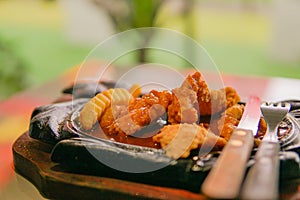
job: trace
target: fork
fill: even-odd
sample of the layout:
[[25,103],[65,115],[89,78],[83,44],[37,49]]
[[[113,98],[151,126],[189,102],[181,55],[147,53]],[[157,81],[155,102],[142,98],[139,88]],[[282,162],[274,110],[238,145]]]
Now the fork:
[[278,197],[279,168],[279,162],[278,155],[280,148],[277,135],[278,130],[278,126],[290,109],[290,104],[286,103],[272,103],[264,102],[261,106],[261,110],[264,117],[267,123],[267,132],[262,141],[257,152],[254,157],[255,161],[254,165],[251,167],[242,187],[241,195],[242,199],[277,199]]

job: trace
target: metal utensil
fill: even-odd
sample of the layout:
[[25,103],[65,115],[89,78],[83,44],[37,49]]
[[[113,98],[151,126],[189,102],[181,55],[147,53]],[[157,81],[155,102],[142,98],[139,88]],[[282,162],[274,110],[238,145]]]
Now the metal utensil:
[[279,160],[278,155],[280,148],[277,135],[278,125],[286,115],[290,109],[290,104],[286,103],[263,103],[261,106],[261,110],[264,117],[267,123],[267,133],[264,138],[255,156],[255,164],[251,168],[246,178],[242,191],[242,199],[278,199],[278,189],[279,167]]
[[226,145],[222,151],[215,164],[205,180],[201,188],[203,193],[208,196],[215,199],[231,199],[236,198],[239,194],[241,184],[244,177],[247,162],[250,156],[253,147],[254,139],[253,135],[256,135],[260,118],[260,99],[254,96],[250,96],[247,101],[243,115],[241,120],[238,126],[234,131],[231,137]]

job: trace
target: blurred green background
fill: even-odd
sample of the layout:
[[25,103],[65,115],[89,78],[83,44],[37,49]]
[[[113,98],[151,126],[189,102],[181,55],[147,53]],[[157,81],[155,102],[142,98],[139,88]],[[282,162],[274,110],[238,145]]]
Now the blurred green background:
[[[8,97],[18,91],[38,85],[57,76],[66,70],[82,62],[95,45],[102,41],[112,34],[132,28],[147,26],[163,27],[180,31],[192,37],[206,49],[222,73],[256,76],[274,76],[294,78],[300,78],[300,45],[298,41],[300,33],[299,26],[299,3],[288,0],[264,0],[260,1],[236,0],[142,0],[28,0],[0,0],[0,100]],[[176,63],[177,67],[186,67],[184,63]],[[292,8],[296,9],[294,14]]]

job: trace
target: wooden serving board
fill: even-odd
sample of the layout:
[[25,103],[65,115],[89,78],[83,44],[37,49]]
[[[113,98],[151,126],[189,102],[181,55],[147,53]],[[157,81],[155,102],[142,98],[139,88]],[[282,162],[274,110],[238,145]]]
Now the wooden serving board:
[[53,146],[28,137],[29,136],[27,131],[16,140],[13,146],[14,167],[17,172],[33,183],[44,197],[51,199],[60,199],[64,198],[79,199],[90,199],[94,198],[109,199],[186,199],[207,199],[203,195],[180,189],[155,186],[115,179],[81,174],[77,174],[69,172],[58,164],[51,161],[50,157]]
[[[60,165],[51,161],[50,158],[53,146],[36,140],[29,137],[28,132],[26,132],[18,138],[13,145],[14,166],[16,171],[17,172],[33,183],[43,196],[50,199],[63,199],[61,198],[79,199],[155,199],[207,199],[204,195],[181,189],[155,186],[116,179],[89,175],[73,173],[64,168]],[[296,179],[288,179],[280,182],[280,199],[300,199],[300,178]]]

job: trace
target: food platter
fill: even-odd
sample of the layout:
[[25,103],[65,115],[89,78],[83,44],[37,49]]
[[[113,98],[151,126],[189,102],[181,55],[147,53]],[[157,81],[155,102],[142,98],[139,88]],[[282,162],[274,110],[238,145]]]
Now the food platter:
[[[77,176],[96,177],[105,180],[117,180],[138,184],[148,185],[150,189],[158,188],[169,189],[173,191],[185,191],[187,195],[193,194],[199,197],[201,185],[220,153],[219,151],[213,151],[205,155],[198,155],[197,152],[192,152],[188,158],[174,159],[168,157],[163,149],[158,149],[132,144],[128,144],[112,140],[111,138],[99,137],[91,134],[81,128],[78,122],[78,116],[88,99],[84,98],[80,98],[70,101],[47,105],[36,108],[32,115],[29,133],[31,138],[26,138],[27,141],[41,145],[45,144],[48,149],[46,162],[52,166],[48,173],[52,176],[53,169],[60,169],[63,173],[72,174],[72,179]],[[282,130],[281,141],[282,150],[280,153],[281,164],[280,177],[281,182],[300,177],[298,153],[300,153],[299,132],[299,110],[294,110],[284,119],[281,125]],[[25,176],[27,170],[22,169],[22,164],[33,162],[24,155],[21,156],[20,142],[18,140],[14,150],[15,160],[15,169]],[[37,174],[43,171],[38,164],[38,158],[35,164],[37,170]],[[120,168],[120,166],[125,166],[121,163],[131,163],[131,168]],[[35,179],[36,174],[29,177],[37,185],[40,183]],[[253,162],[253,157],[251,157],[248,163],[248,168]],[[47,185],[45,190],[52,190],[51,185]],[[153,170],[144,170],[150,166]],[[93,181],[93,179],[85,180],[86,182]],[[255,154],[256,150],[254,148],[252,154]],[[27,162],[22,161],[23,157]]]
[[[86,151],[86,147],[97,149],[99,144],[94,145],[95,139],[87,138],[72,137],[71,139],[63,139],[55,145],[46,143],[36,139],[31,138],[27,131],[17,140],[13,146],[14,160],[15,170],[33,183],[46,198],[61,198],[65,197],[78,198],[112,197],[119,199],[145,198],[166,199],[177,199],[181,198],[196,199],[206,199],[199,191],[200,186],[214,162],[214,159],[218,154],[203,157],[201,161],[197,160],[187,159],[180,163],[187,163],[178,168],[182,170],[168,176],[178,180],[174,182],[170,181],[166,186],[158,182],[158,177],[165,177],[160,174],[160,176],[148,174],[148,176],[135,174],[117,173],[106,166],[104,166]],[[299,144],[295,143],[287,147],[288,152],[281,152],[281,183],[280,190],[282,199],[286,199],[291,191],[298,191],[292,186],[297,184],[299,173],[297,160],[294,156],[289,154],[289,152],[295,152],[300,153],[300,149]],[[192,188],[186,184],[190,177],[194,177],[193,181],[197,184]],[[187,176],[186,166],[188,165],[192,176]],[[54,163],[53,159],[59,161]],[[178,188],[179,185],[184,188]]]

